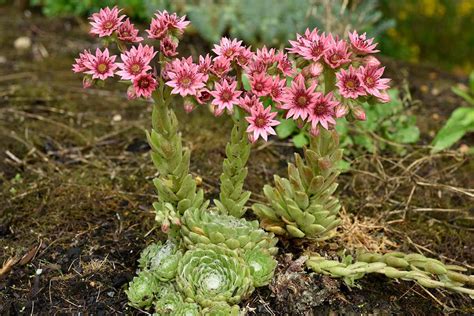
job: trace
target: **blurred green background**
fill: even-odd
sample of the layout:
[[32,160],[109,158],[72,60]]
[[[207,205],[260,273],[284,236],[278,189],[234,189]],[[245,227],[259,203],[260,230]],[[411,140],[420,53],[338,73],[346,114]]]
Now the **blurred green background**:
[[[474,0],[278,0],[120,0],[116,1],[104,0],[15,0],[20,6],[33,8],[48,16],[76,16],[85,17],[102,7],[117,5],[123,8],[127,14],[136,20],[147,23],[155,10],[165,9],[187,15],[192,22],[192,31],[198,34],[209,43],[217,42],[223,35],[239,38],[254,46],[264,45],[279,47],[294,37],[296,32],[302,32],[307,27],[316,27],[345,36],[349,30],[356,29],[360,32],[367,32],[372,36],[376,36],[384,55],[411,62],[429,64],[459,73],[469,73],[474,66]],[[5,3],[13,1],[0,0]]]

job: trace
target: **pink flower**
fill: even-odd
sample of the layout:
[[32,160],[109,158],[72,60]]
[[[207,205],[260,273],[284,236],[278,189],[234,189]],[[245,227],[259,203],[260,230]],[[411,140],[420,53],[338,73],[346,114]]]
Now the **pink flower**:
[[253,143],[260,137],[266,141],[268,140],[268,134],[272,135],[276,134],[273,128],[281,123],[279,121],[274,119],[278,112],[271,112],[271,107],[264,108],[263,104],[260,101],[255,107],[251,108],[250,117],[245,117],[249,125],[247,129],[247,133],[249,133],[249,138]]
[[173,35],[181,35],[186,27],[190,22],[185,20],[185,16],[179,18],[176,13],[170,14],[165,10],[163,12],[159,11],[155,14],[156,17],[152,19],[150,29],[146,31],[151,39],[160,39],[164,38],[167,34],[169,32],[173,33]]
[[211,72],[215,74],[216,76],[221,77],[225,75],[231,71],[231,64],[229,59],[223,56],[218,56],[213,59],[213,63],[211,67]]
[[293,81],[291,87],[287,88],[283,96],[282,103],[280,108],[288,110],[286,117],[287,118],[293,117],[294,120],[298,119],[299,117],[303,120],[307,118],[310,112],[311,107],[318,95],[315,90],[317,83],[313,82],[309,88],[306,88],[304,78],[300,73]]
[[200,104],[207,104],[211,100],[212,96],[207,88],[203,88],[205,89],[198,90],[195,99],[196,97],[196,101]]
[[157,86],[157,82],[154,77],[150,74],[140,74],[133,79],[133,84],[134,90],[136,97],[139,97],[150,98],[153,92],[156,88]]
[[237,39],[231,40],[225,37],[223,37],[220,41],[219,45],[215,44],[213,50],[212,50],[215,54],[219,56],[223,56],[228,59],[232,60],[239,55],[239,52],[243,49],[242,44],[241,46],[242,41],[238,41]]
[[261,60],[256,60],[258,59],[254,58],[244,67],[245,72],[250,76],[251,76],[262,73],[266,73],[267,69],[267,65]]
[[161,40],[160,43],[160,50],[163,54],[164,56],[168,57],[172,57],[177,55],[178,54],[176,50],[178,45],[177,44],[176,42],[172,40],[169,36],[167,36]]
[[117,35],[118,39],[123,41],[130,42],[139,42],[143,40],[143,38],[142,37],[138,37],[138,31],[131,22],[129,18],[128,18],[118,27],[117,31]]
[[231,114],[233,111],[233,106],[239,103],[239,99],[238,98],[243,91],[237,91],[236,88],[237,82],[234,80],[231,84],[226,80],[221,80],[221,82],[216,82],[214,87],[215,91],[211,91],[210,93],[214,98],[212,104],[217,106],[215,113],[217,116],[222,114],[226,108]]
[[261,103],[260,98],[254,95],[246,94],[245,96],[240,98],[238,104],[238,106],[245,110],[246,112],[250,113],[252,108],[257,107],[259,103]]
[[274,48],[269,49],[265,46],[264,45],[261,49],[257,49],[255,56],[255,60],[264,64],[264,65],[269,66],[276,62],[276,52]]
[[283,100],[283,94],[285,90],[286,84],[286,79],[280,79],[279,77],[275,77],[272,82],[270,95],[273,101],[277,103],[281,103]]
[[79,54],[79,58],[76,58],[75,61],[77,63],[73,64],[73,69],[72,67],[73,72],[78,73],[84,72],[88,69],[85,65],[84,63],[89,61],[92,55],[89,50],[84,50],[83,52]]
[[114,70],[118,67],[115,63],[116,55],[109,56],[109,52],[107,48],[102,52],[97,47],[95,57],[94,55],[90,55],[88,60],[84,62],[84,66],[86,66],[88,70],[84,73],[92,75],[92,79],[97,79],[104,80],[109,77],[114,77]]
[[249,79],[251,87],[251,91],[257,96],[265,96],[270,94],[272,89],[272,77],[269,76],[264,73],[257,73],[249,77]]
[[308,29],[306,29],[304,36],[300,35],[301,34],[296,34],[296,41],[292,41],[290,40],[289,42],[292,47],[287,49],[289,52],[295,54],[299,54],[297,55],[303,56],[303,49],[304,51],[308,47],[308,43],[315,41],[319,38],[319,32],[317,28],[316,28],[311,31]]
[[343,40],[339,40],[337,37],[333,38],[331,34],[327,38],[327,48],[324,52],[324,60],[330,67],[334,69],[351,62],[350,56],[351,55],[348,44]]
[[304,40],[304,44],[305,46],[301,48],[301,56],[306,59],[311,61],[316,62],[323,58],[325,51],[330,47],[328,41],[330,40],[324,35],[326,34],[318,35],[317,33],[312,35],[310,40]]
[[366,39],[366,33],[364,33],[360,35],[355,31],[352,33],[349,32],[349,36],[351,44],[352,49],[356,54],[363,55],[375,53],[379,52],[379,50],[376,50],[377,43],[373,44],[374,38]]
[[119,16],[120,10],[115,6],[111,9],[107,7],[103,9],[100,9],[99,13],[95,13],[88,19],[93,20],[89,23],[92,25],[91,34],[96,34],[100,37],[110,36],[113,32],[119,28],[122,23],[122,19],[126,17],[123,15]]
[[254,54],[249,47],[242,47],[242,49],[241,49],[236,57],[236,60],[238,64],[242,67],[243,67],[247,66],[252,58],[254,58],[255,55]]
[[210,70],[212,61],[211,56],[210,58],[209,54],[205,54],[207,55],[204,58],[203,56],[199,56],[199,60],[198,71],[203,74],[208,74]]
[[329,129],[331,125],[336,125],[335,116],[336,118],[335,108],[338,104],[338,102],[334,100],[332,91],[325,96],[320,92],[312,105],[311,104],[309,115],[309,120],[311,123],[311,128],[315,133],[318,128],[318,125],[321,125],[324,129]]
[[337,79],[336,85],[339,89],[339,92],[343,97],[355,99],[366,94],[365,88],[362,85],[362,83],[359,78],[358,73],[354,67],[350,66],[348,70],[341,69],[336,75]]
[[289,61],[288,55],[281,51],[279,51],[275,56],[275,60],[277,63],[277,68],[281,73],[284,76],[292,76],[293,74],[293,65],[290,60]]
[[174,60],[171,65],[170,69],[166,72],[170,80],[165,84],[173,88],[171,94],[179,94],[183,97],[189,95],[196,95],[198,90],[204,88],[207,80],[208,76],[199,72],[198,70],[198,66],[188,59],[183,58],[180,60]]
[[381,77],[384,71],[385,67],[380,68],[372,66],[361,66],[359,69],[357,74],[361,82],[362,87],[364,88],[367,93],[376,97],[379,98],[381,97],[381,91],[385,90],[389,88],[388,82],[390,82],[390,79],[382,78]]
[[156,54],[156,52],[153,52],[153,47],[149,47],[148,45],[143,46],[140,44],[137,48],[133,47],[130,51],[125,51],[121,56],[123,63],[117,63],[117,65],[121,70],[116,73],[120,76],[122,80],[133,80],[137,76],[146,72],[152,68],[149,64],[151,60]]

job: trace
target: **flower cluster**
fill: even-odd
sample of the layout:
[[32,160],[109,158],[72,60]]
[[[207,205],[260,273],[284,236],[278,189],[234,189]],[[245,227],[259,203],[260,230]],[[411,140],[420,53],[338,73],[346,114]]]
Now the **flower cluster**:
[[[279,111],[286,119],[293,119],[302,127],[306,126],[313,135],[317,135],[321,127],[327,130],[334,128],[337,118],[347,116],[351,119],[365,120],[365,115],[360,106],[360,102],[389,102],[387,91],[389,79],[382,78],[384,68],[373,54],[378,52],[372,38],[367,38],[366,34],[349,33],[349,41],[319,31],[307,29],[303,35],[297,34],[296,40],[290,42],[289,55],[283,51],[264,47],[255,51],[235,39],[222,38],[219,44],[214,45],[213,55],[200,56],[195,63],[192,58],[176,58],[178,41],[189,22],[173,13],[158,11],[146,31],[150,40],[159,41],[157,52],[153,46],[139,44],[127,50],[123,43],[137,43],[143,40],[129,20],[116,7],[102,9],[91,17],[92,33],[116,41],[122,49],[121,62],[115,62],[117,56],[110,56],[108,50],[97,50],[95,55],[85,50],[76,61],[72,71],[88,74],[84,81],[84,87],[91,86],[94,80],[101,80],[118,75],[122,80],[131,81],[128,93],[129,98],[149,98],[157,88],[159,80],[172,89],[170,93],[183,97],[186,110],[190,111],[198,105],[209,104],[217,117],[225,112],[232,114],[237,107],[245,113],[249,139],[253,142],[260,138],[267,140],[269,135],[275,135],[274,127],[280,123],[276,118]],[[161,74],[157,75],[151,63],[159,51],[160,57]]]

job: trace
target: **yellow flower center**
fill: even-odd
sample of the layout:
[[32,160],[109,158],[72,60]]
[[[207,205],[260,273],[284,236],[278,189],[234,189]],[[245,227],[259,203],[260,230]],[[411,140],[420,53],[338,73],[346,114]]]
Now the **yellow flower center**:
[[266,121],[263,117],[259,117],[255,119],[255,125],[258,127],[263,127],[265,125]]
[[137,74],[135,73],[139,73],[141,69],[140,65],[136,64],[134,64],[131,68],[132,73]]
[[98,72],[103,73],[107,70],[107,65],[103,63],[102,63],[98,65],[97,68]]
[[354,89],[356,85],[354,81],[352,80],[348,80],[346,83],[346,87],[350,89]]
[[307,103],[307,98],[304,96],[300,96],[299,98],[298,96],[297,103],[298,105],[302,107],[306,105]]

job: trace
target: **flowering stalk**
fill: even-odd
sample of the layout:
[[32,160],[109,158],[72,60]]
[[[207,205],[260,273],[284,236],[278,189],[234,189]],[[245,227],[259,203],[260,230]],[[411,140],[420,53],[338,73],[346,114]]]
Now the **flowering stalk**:
[[229,214],[238,218],[242,217],[246,211],[245,205],[252,192],[243,189],[244,182],[248,172],[246,165],[250,154],[250,144],[246,133],[247,125],[242,116],[242,111],[238,109],[234,121],[234,126],[232,130],[230,141],[226,146],[226,157],[223,163],[223,172],[220,177],[220,199],[214,201],[220,212],[224,214]]
[[151,132],[147,132],[148,141],[152,149],[151,155],[153,162],[159,173],[158,177],[153,181],[158,193],[158,202],[153,203],[156,213],[156,220],[160,224],[163,231],[168,232],[171,225],[174,231],[179,227],[181,215],[189,208],[198,208],[202,207],[204,199],[203,189],[197,190],[195,181],[189,172],[190,158],[190,151],[187,147],[183,149],[181,135],[178,131],[178,122],[175,114],[173,110],[169,108],[172,98],[168,88],[164,89],[164,85],[162,80],[160,80],[159,90],[154,95],[154,101],[152,116],[152,128]]
[[393,252],[382,255],[375,253],[361,253],[354,262],[352,256],[342,256],[341,261],[337,260],[329,260],[318,255],[310,256],[306,262],[306,266],[316,272],[336,278],[343,278],[344,282],[349,286],[356,286],[355,281],[370,273],[375,273],[384,274],[386,277],[391,278],[413,281],[424,287],[433,288],[444,288],[455,292],[467,294],[474,297],[474,289],[466,287],[474,285],[474,277],[460,273],[458,272],[467,270],[462,267],[454,265],[445,265],[441,261],[423,256],[419,254],[406,254],[397,252]]

